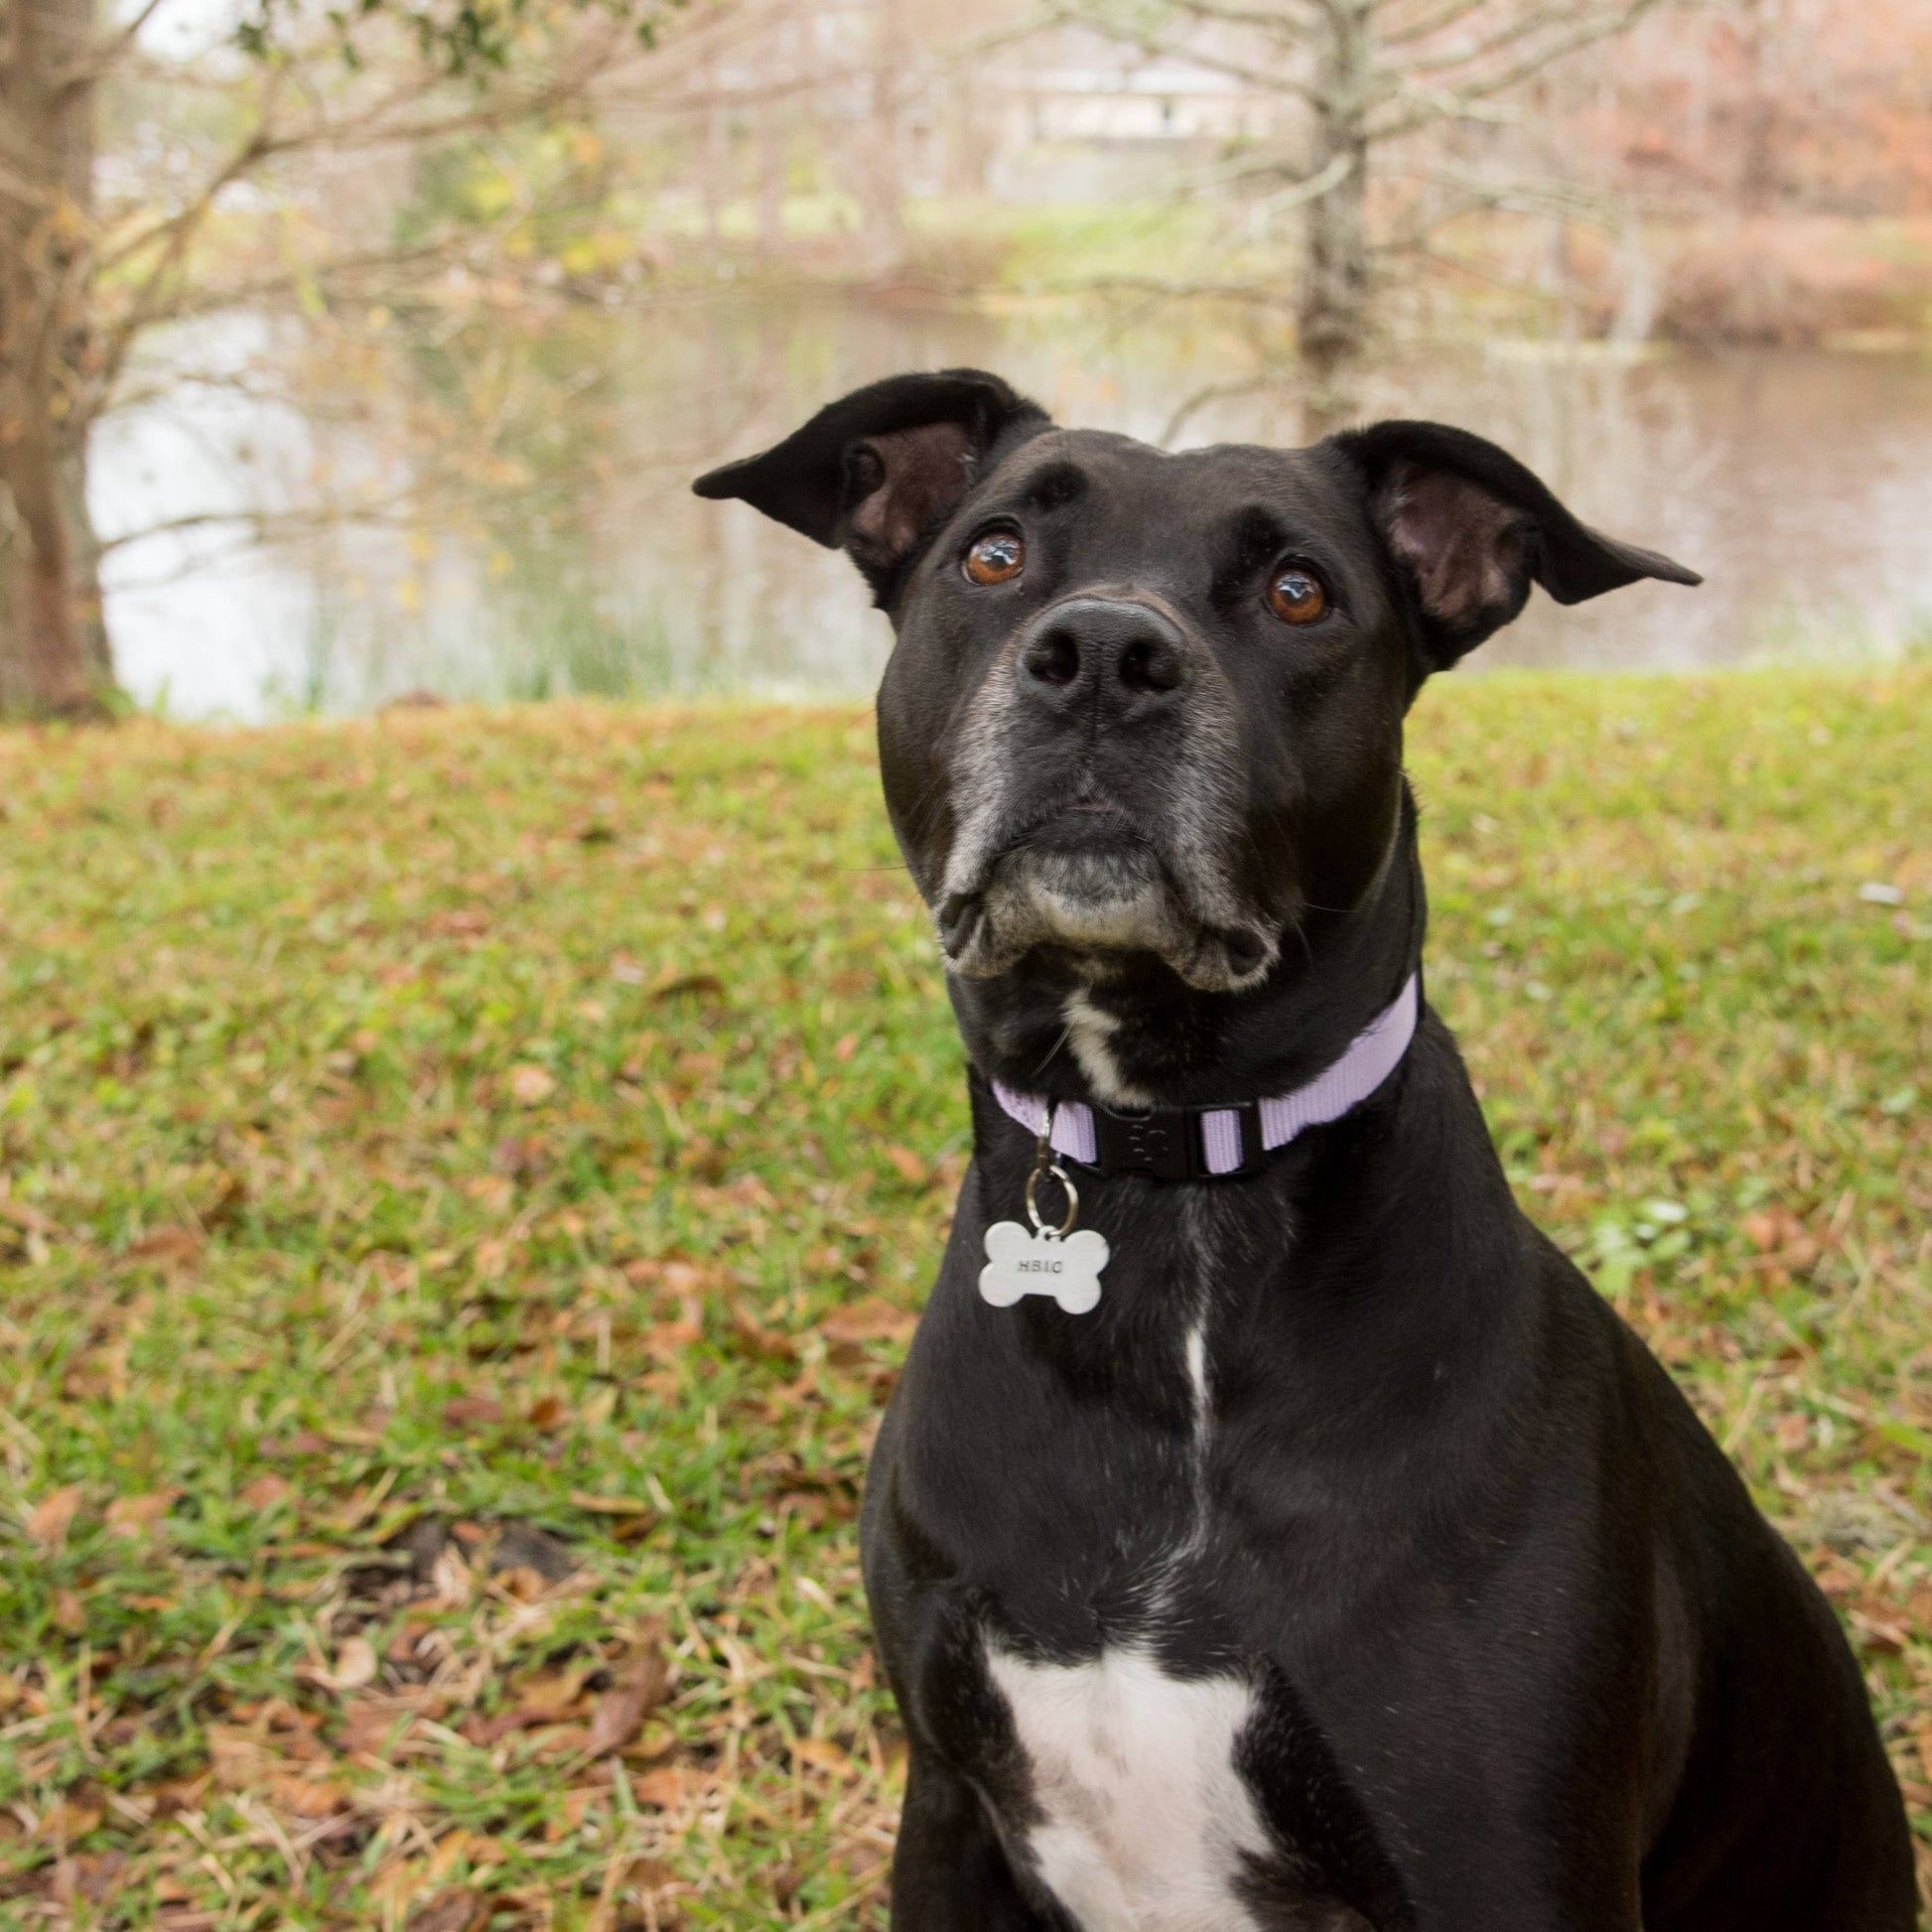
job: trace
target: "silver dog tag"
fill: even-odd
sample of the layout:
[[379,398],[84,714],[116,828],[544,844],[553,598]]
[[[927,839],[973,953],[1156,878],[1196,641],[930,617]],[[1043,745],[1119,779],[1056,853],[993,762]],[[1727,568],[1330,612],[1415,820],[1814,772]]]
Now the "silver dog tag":
[[1029,1229],[1011,1220],[990,1225],[984,1240],[988,1260],[978,1279],[982,1298],[993,1307],[1008,1308],[1029,1294],[1050,1296],[1065,1313],[1084,1313],[1096,1307],[1101,1296],[1099,1276],[1109,1258],[1109,1245],[1099,1232],[1087,1228],[1064,1236],[1050,1227]]

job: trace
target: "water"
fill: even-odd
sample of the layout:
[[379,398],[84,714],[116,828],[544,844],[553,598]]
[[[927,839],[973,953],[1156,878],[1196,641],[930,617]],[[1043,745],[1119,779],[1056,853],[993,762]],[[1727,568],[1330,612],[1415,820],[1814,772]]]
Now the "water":
[[[234,373],[290,360],[264,325],[236,324],[168,351],[210,368],[218,379],[105,425],[95,449],[96,511],[110,536],[212,510],[261,512],[301,526],[298,540],[237,544],[238,526],[199,526],[121,544],[109,557],[108,608],[124,677],[137,696],[182,716],[262,717],[304,708],[362,709],[414,689],[484,699],[585,691],[863,694],[874,686],[890,637],[849,566],[737,504],[700,504],[686,484],[712,463],[764,446],[845,389],[895,370],[970,363],[998,370],[1067,420],[1171,443],[1306,440],[1293,381],[1259,382],[1268,344],[1239,315],[962,311],[834,297],[761,303],[722,296],[434,339],[395,334],[376,380],[351,393],[324,375],[275,403]],[[1530,463],[1587,521],[1689,562],[1709,579],[1696,593],[1647,584],[1564,613],[1542,600],[1473,661],[1620,667],[1710,667],[1774,658],[1873,660],[1932,639],[1932,356],[1770,351],[1634,356],[1500,341],[1405,354],[1373,372],[1362,395],[1366,414],[1435,416],[1490,435]],[[373,514],[344,523],[315,514],[345,493]]]

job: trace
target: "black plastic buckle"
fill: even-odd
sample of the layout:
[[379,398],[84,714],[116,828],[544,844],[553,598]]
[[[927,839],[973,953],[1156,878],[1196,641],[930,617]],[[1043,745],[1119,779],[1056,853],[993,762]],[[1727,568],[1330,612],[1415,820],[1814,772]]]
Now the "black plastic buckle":
[[[1259,1103],[1251,1100],[1216,1108],[1164,1108],[1136,1114],[1118,1113],[1096,1106],[1092,1108],[1095,1142],[1095,1168],[1104,1173],[1132,1173],[1173,1181],[1241,1177],[1260,1167],[1263,1156]],[[1203,1138],[1203,1115],[1209,1112],[1233,1112],[1240,1137],[1239,1166],[1214,1173],[1207,1167]]]
[[1091,1109],[1094,1127],[1096,1167],[1104,1173],[1137,1173],[1161,1179],[1180,1181],[1195,1178],[1202,1169],[1198,1124],[1188,1109],[1160,1108],[1132,1114],[1114,1112],[1096,1105]]

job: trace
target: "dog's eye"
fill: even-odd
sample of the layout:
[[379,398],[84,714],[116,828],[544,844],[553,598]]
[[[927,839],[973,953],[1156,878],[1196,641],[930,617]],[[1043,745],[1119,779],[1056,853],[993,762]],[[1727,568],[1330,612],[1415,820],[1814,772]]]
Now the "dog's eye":
[[1019,532],[1011,530],[996,530],[985,533],[975,540],[964,558],[963,571],[970,582],[982,586],[992,586],[1008,582],[1019,575],[1025,563],[1025,546]]
[[1278,571],[1269,584],[1267,595],[1268,606],[1276,617],[1286,622],[1299,625],[1312,622],[1324,614],[1328,604],[1327,595],[1319,582],[1305,570],[1291,567]]

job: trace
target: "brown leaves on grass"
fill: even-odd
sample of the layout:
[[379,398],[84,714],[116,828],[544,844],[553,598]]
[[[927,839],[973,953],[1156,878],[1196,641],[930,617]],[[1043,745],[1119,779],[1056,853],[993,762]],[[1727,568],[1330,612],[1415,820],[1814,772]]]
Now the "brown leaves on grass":
[[129,1246],[126,1258],[131,1261],[152,1263],[168,1268],[186,1268],[200,1259],[205,1245],[204,1237],[197,1231],[188,1228],[171,1226],[154,1230]]
[[830,1341],[856,1344],[882,1340],[908,1342],[917,1325],[917,1315],[910,1311],[892,1305],[877,1297],[868,1297],[832,1311],[819,1323],[820,1332]]
[[622,1668],[616,1682],[600,1699],[594,1714],[587,1748],[594,1757],[623,1748],[636,1735],[647,1716],[669,1695],[670,1665],[660,1644],[650,1643],[638,1651]]
[[29,1538],[45,1552],[53,1553],[62,1547],[81,1504],[83,1493],[79,1485],[69,1484],[52,1491],[37,1504],[29,1516],[27,1527]]
[[533,1063],[521,1063],[511,1069],[508,1082],[511,1095],[522,1106],[529,1107],[538,1105],[549,1099],[558,1090],[555,1076],[546,1069]]

